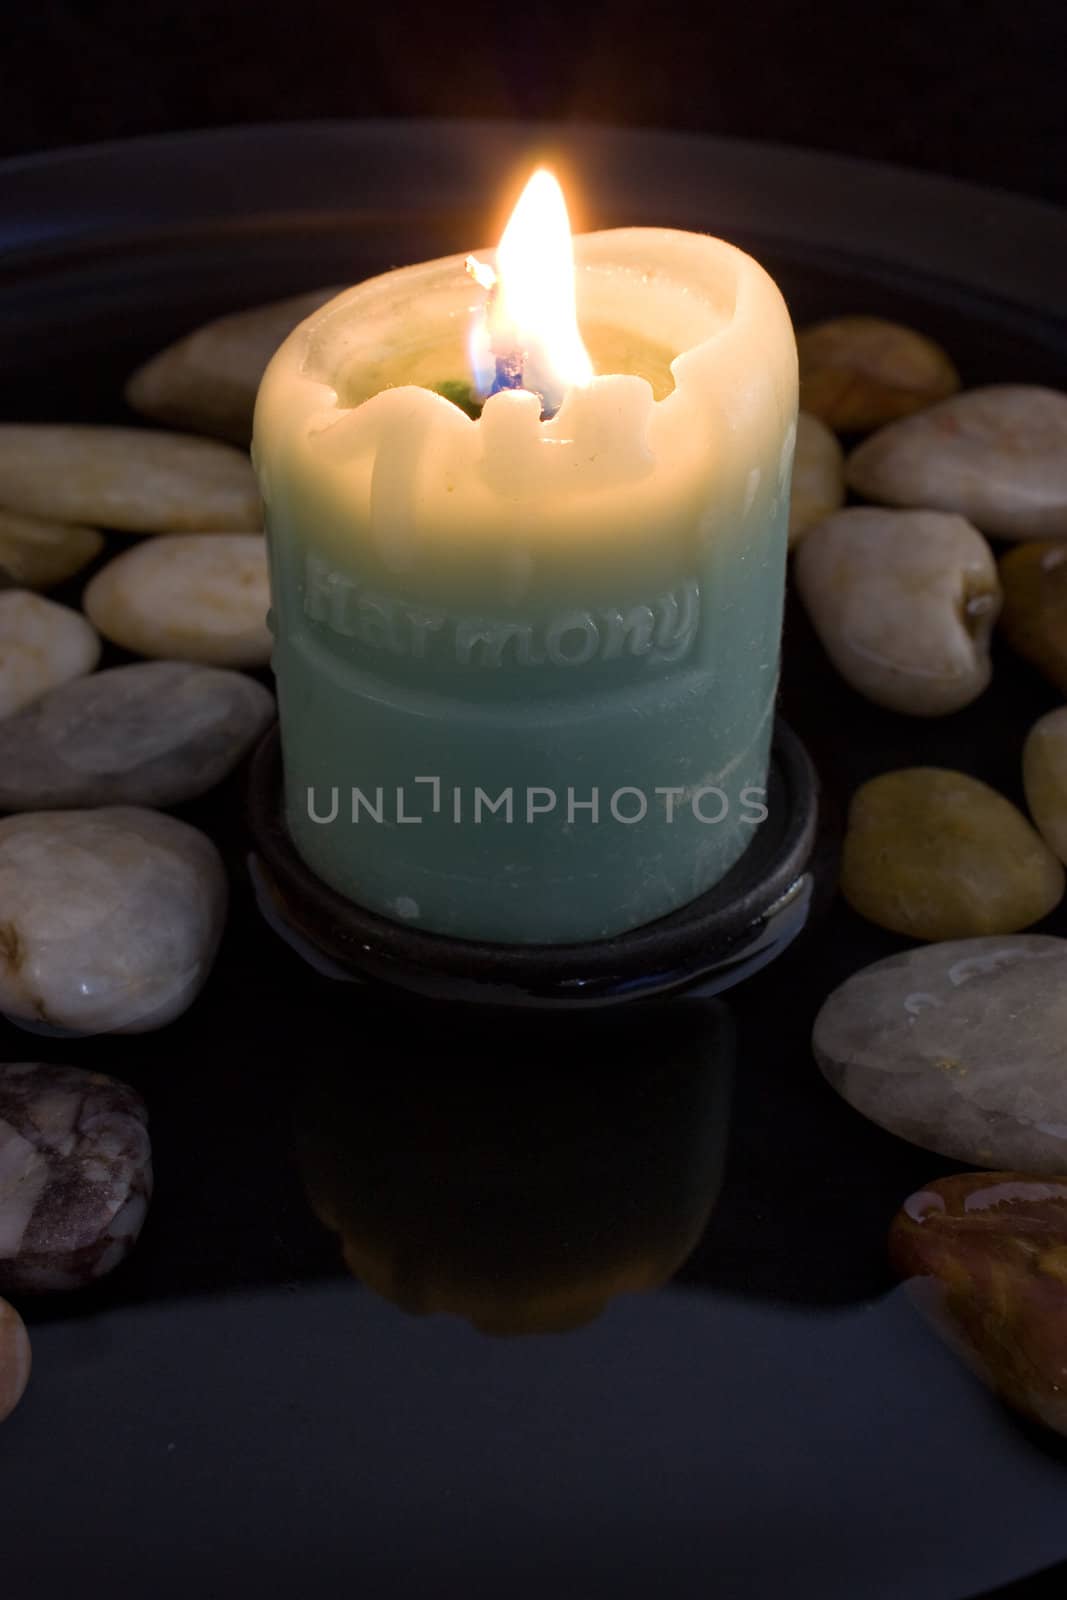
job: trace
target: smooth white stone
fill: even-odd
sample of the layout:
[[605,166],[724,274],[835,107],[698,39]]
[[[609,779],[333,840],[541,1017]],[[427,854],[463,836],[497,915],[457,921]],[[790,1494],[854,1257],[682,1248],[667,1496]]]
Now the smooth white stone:
[[83,603],[91,619],[103,635],[134,654],[232,667],[256,667],[268,664],[273,643],[266,621],[270,602],[266,542],[261,534],[213,534],[174,535],[142,542],[111,561],[89,582]]
[[805,534],[794,567],[798,589],[827,653],[848,683],[878,704],[913,715],[934,716],[952,712],[976,699],[991,677],[989,643],[1002,600],[996,563],[986,540],[962,518],[933,512],[903,512],[854,507],[838,512]]
[[27,590],[11,589],[0,592],[0,718],[9,716],[58,685],[92,671],[100,656],[101,642],[95,630],[82,614]]
[[1008,538],[1035,539],[1067,536],[1067,394],[1042,387],[1004,384],[969,390],[904,420],[890,424],[862,443],[847,459],[847,484],[865,498],[893,505],[960,513],[987,534]]
[[241,673],[184,662],[145,662],[99,672],[58,688],[0,724],[0,811],[18,811],[122,804],[169,807],[209,791],[232,770],[274,717],[274,699],[267,689]]
[[0,821],[0,1010],[13,1020],[85,1034],[139,1032],[161,1027],[182,1013],[196,997],[209,974],[224,925],[228,886],[221,858],[211,840],[181,821],[146,809],[114,806],[97,810],[27,813]]
[[827,999],[814,1024],[813,1045],[820,1068],[838,1094],[866,1117],[907,1141],[973,1166],[1041,1174],[1067,1173],[1067,940],[1033,934],[962,940],[924,946],[873,964],[844,983]]

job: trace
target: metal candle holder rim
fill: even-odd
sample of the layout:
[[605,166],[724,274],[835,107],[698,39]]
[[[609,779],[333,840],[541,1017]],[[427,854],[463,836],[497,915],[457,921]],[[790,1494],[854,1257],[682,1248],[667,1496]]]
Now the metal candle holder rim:
[[362,908],[319,879],[299,855],[285,826],[281,745],[277,724],[265,734],[252,760],[248,792],[248,815],[254,846],[253,875],[271,897],[272,915],[297,948],[310,946],[336,976],[387,984],[430,998],[503,1007],[519,1006],[562,1009],[608,1006],[682,993],[707,995],[730,987],[775,957],[796,936],[806,919],[813,883],[808,870],[818,830],[818,779],[804,745],[779,717],[775,727],[767,789],[768,816],[743,856],[714,888],[661,919],[605,940],[564,945],[510,945],[458,939],[413,928]]

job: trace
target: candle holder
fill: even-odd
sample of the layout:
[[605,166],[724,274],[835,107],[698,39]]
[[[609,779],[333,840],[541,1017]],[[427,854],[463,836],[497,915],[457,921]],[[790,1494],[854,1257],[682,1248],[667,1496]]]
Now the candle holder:
[[276,725],[264,736],[251,764],[247,807],[254,848],[248,864],[261,912],[276,932],[316,969],[333,978],[393,987],[429,999],[488,1006],[567,1010],[610,1007],[676,996],[711,996],[731,988],[775,959],[804,927],[811,905],[819,859],[819,786],[813,763],[797,737],[781,719],[776,723],[767,789],[767,817],[742,857],[716,886],[670,915],[611,938],[578,944],[514,945],[463,940],[422,931],[378,915],[345,898],[315,875],[297,852],[284,822],[281,745]]

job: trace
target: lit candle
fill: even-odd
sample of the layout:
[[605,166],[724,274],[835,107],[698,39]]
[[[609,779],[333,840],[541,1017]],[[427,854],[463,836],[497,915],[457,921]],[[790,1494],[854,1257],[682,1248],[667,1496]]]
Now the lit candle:
[[619,229],[572,238],[555,180],[535,174],[496,251],[457,256],[390,272],[342,294],[303,323],[274,356],[257,399],[254,454],[266,507],[288,829],[301,856],[323,880],[366,908],[436,933],[510,943],[570,943],[610,936],[660,918],[713,886],[749,846],[762,815],[777,680],[796,398],[796,353],[788,312],[772,279],[742,251],[710,237],[663,229]]

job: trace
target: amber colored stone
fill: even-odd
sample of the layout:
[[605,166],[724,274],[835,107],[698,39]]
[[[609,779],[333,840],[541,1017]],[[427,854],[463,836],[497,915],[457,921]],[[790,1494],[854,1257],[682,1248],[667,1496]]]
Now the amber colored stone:
[[1061,861],[1067,863],[1067,705],[1047,713],[1034,724],[1025,741],[1023,753],[1023,771],[1025,791],[1031,815],[1043,838]]
[[908,327],[872,316],[855,315],[836,318],[801,331],[798,335],[801,406],[838,431],[864,431],[910,415],[955,393],[960,387],[959,373],[944,350],[930,339]]
[[1001,630],[1016,652],[1045,674],[1063,693],[1067,695],[1067,541],[1034,541],[1024,543],[1013,549],[1000,562],[1000,573],[1004,599],[1000,622]]
[[841,890],[851,906],[869,920],[892,931],[929,941],[1014,933],[1033,925],[1053,910],[1065,894],[1064,868],[1021,812],[994,789],[966,774],[937,768],[911,768],[887,773],[863,785],[852,798],[842,859]]
[[965,1174],[937,1180],[907,1199],[890,1230],[890,1257],[899,1276],[913,1282],[915,1299],[934,1325],[1009,1405],[1062,1434],[1067,1434],[1067,1178],[1036,1178],[1014,1172]]
[[4,1300],[0,1300],[0,1423],[7,1418],[19,1403],[29,1380],[31,1364],[30,1342],[23,1322],[13,1307]]

